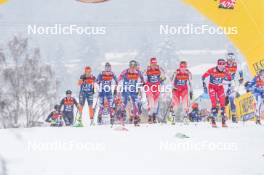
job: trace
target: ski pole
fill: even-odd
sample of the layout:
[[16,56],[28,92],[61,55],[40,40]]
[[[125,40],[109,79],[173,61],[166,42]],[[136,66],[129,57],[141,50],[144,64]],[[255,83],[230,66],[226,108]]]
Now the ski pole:
[[167,108],[163,117],[163,122],[167,121],[166,120],[166,117],[169,111],[172,104],[172,99],[171,99]]

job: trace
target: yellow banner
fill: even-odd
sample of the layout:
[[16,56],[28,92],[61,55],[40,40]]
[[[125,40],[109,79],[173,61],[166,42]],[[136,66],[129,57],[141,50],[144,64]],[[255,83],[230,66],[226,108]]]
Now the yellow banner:
[[[245,93],[247,94],[242,95],[238,98],[235,99],[236,111],[236,115],[238,120],[242,120],[244,121],[252,119],[255,117],[256,102],[254,96],[250,93]],[[231,118],[231,114],[232,114],[230,107],[230,103],[227,109],[226,107],[226,111],[227,113],[229,118]]]
[[237,107],[237,111],[238,117],[239,115],[242,120],[248,120],[253,118],[254,117],[255,117],[256,102],[254,96],[250,93],[246,93],[238,98],[235,102]]
[[3,4],[7,2],[7,0],[0,0],[0,4]]
[[258,70],[264,67],[264,0],[237,0],[234,9],[228,9],[218,8],[219,1],[213,0],[183,0],[188,3],[198,10],[199,12],[205,16],[219,27],[237,27],[238,34],[232,35],[227,36],[237,49],[239,49],[246,59],[249,68],[252,75],[255,75]]

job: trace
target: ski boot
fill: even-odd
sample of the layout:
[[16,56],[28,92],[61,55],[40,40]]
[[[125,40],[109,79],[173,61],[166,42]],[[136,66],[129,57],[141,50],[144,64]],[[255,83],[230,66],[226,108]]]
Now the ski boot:
[[260,117],[257,116],[256,123],[256,125],[261,125],[261,122]]
[[134,119],[134,125],[136,126],[141,126],[139,125],[140,121],[140,120],[139,116],[135,116]]
[[173,109],[171,107],[169,115],[167,118],[167,123],[168,121],[171,125],[175,125],[175,119],[176,117]]
[[[133,114],[128,114],[128,118],[129,124],[133,124],[134,116],[131,115]],[[125,112],[125,111],[124,110],[124,112]]]
[[211,122],[211,124],[213,128],[217,128],[216,122],[214,117],[212,117]]
[[148,117],[148,124],[152,124],[152,116],[150,114]]
[[84,126],[81,120],[77,120],[77,121],[74,125],[74,127],[83,127]]
[[212,114],[211,118],[212,116],[211,120],[211,124],[213,128],[217,128],[216,121],[215,121],[217,117],[218,113],[218,108],[212,108]]
[[[76,116],[76,119],[74,124],[73,127],[83,127],[82,118],[82,113],[80,112],[78,112]],[[81,110],[81,109],[80,108],[80,110]]]
[[156,123],[157,123],[156,117],[157,119],[156,114],[153,114],[152,118],[153,120],[154,125]]
[[114,117],[112,115],[110,118],[110,122],[111,128],[114,124]]
[[85,125],[83,125],[81,117],[80,118],[81,114],[80,116],[76,118],[76,121],[74,125],[72,126],[77,127],[83,127]]
[[[190,121],[188,117],[188,116],[185,115],[183,119],[183,121],[184,125],[188,125]],[[196,118],[195,122],[195,126],[197,124],[198,120]]]
[[237,119],[235,115],[232,115],[232,122],[234,123],[238,123]]
[[176,117],[174,113],[172,116],[172,119],[171,124],[174,125],[175,125],[175,119]]
[[129,118],[129,124],[132,124],[133,123],[133,119],[131,118]]
[[98,116],[98,122],[97,120],[98,125],[102,125],[102,116]]
[[91,119],[90,122],[90,126],[94,126],[95,125],[94,120],[95,119]]
[[224,116],[222,119],[222,127],[224,128],[228,127],[226,124],[226,120]]
[[256,124],[259,125],[261,125],[261,121],[258,119],[257,121],[256,119]]

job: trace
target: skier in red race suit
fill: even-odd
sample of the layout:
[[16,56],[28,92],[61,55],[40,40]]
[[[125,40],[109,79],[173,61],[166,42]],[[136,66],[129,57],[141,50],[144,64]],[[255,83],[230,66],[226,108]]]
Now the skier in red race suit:
[[50,126],[53,127],[59,127],[63,126],[63,114],[64,113],[60,112],[60,105],[55,105],[54,107],[54,111],[51,112],[45,121],[48,123],[50,123]]
[[151,123],[156,123],[156,119],[158,112],[158,106],[160,94],[160,87],[161,83],[165,80],[164,73],[163,69],[157,64],[157,59],[155,58],[151,58],[150,61],[150,65],[148,66],[146,71],[145,74],[147,78],[145,85],[145,90],[148,103],[148,115],[149,117],[148,122]]
[[[217,127],[216,122],[215,120],[218,114],[217,100],[219,101],[221,110],[222,123],[222,127],[227,127],[226,123],[225,110],[225,94],[223,82],[226,79],[230,81],[231,80],[231,76],[226,70],[226,61],[223,59],[218,59],[217,64],[217,66],[210,69],[202,75],[203,86],[204,88],[204,93],[208,93],[209,88],[209,94],[212,106],[212,116],[213,114],[212,121],[212,127]],[[206,86],[205,80],[208,76],[209,78],[209,83],[208,88],[207,90],[207,84]]]
[[181,103],[183,104],[183,107],[187,116],[188,110],[189,98],[188,100],[189,91],[190,89],[190,98],[192,99],[193,94],[192,90],[191,81],[192,77],[191,73],[187,68],[187,62],[185,61],[181,61],[179,67],[173,75],[172,79],[173,83],[172,98],[172,104],[171,108],[172,116],[175,116],[175,112],[178,108]]

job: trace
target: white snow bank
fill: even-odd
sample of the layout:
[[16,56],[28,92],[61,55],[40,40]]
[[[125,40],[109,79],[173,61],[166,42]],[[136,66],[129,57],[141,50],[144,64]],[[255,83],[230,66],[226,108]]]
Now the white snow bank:
[[[229,124],[230,128],[220,128],[214,129],[207,123],[203,123],[196,125],[192,124],[187,126],[178,124],[176,126],[162,125],[143,125],[137,128],[133,126],[127,126],[129,131],[117,131],[107,126],[99,126],[80,128],[44,128],[14,129],[0,130],[0,154],[6,162],[8,175],[19,175],[23,174],[32,175],[42,175],[47,174],[51,175],[94,174],[109,174],[124,175],[146,174],[157,175],[164,174],[168,175],[181,174],[188,174],[217,175],[230,174],[234,175],[263,174],[264,152],[264,126],[256,126],[252,121],[244,124]],[[183,133],[191,138],[182,139],[175,136]]]

